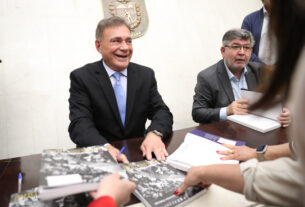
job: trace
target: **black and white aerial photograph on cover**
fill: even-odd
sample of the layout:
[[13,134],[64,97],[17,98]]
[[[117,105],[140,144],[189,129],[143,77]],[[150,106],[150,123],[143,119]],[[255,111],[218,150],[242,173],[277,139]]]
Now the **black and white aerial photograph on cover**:
[[122,176],[126,176],[124,171],[122,169],[113,159],[107,149],[101,146],[91,146],[93,147],[71,149],[69,150],[44,150],[42,154],[42,159],[40,173],[40,186],[47,187],[47,183],[46,176],[54,176],[75,174],[79,174],[82,178],[83,183],[99,183],[101,179],[105,176],[114,172],[119,172]]
[[185,177],[184,173],[172,167],[165,162],[159,162],[155,160],[147,161],[143,161],[127,164],[123,164],[122,166],[125,170],[130,180],[136,183],[137,187],[136,188],[135,195],[142,201],[145,206],[160,207],[185,206],[185,204],[204,193],[204,188],[197,186],[189,188],[184,194],[176,196],[172,193],[183,183]]
[[46,201],[43,202],[38,199],[39,193],[38,188],[34,188],[20,193],[16,193],[11,195],[10,204],[9,202],[9,207],[82,207],[87,205],[92,199],[88,194],[81,194],[68,196],[52,200]]

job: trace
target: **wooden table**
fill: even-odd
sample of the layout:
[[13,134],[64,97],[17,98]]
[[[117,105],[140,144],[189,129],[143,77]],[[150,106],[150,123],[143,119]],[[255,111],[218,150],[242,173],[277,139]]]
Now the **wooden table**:
[[[287,142],[287,129],[282,128],[263,134],[229,121],[222,121],[190,128],[183,129],[174,131],[171,137],[166,142],[167,149],[170,154],[175,151],[182,142],[187,132],[193,129],[197,129],[205,131],[222,137],[239,140],[246,141],[246,145],[253,147],[263,144],[267,144],[271,145]],[[8,205],[11,194],[17,192],[18,186],[17,178],[19,172],[22,172],[23,177],[22,190],[26,190],[32,188],[37,187],[39,183],[39,174],[41,158],[40,154],[33,155],[8,159],[0,160],[0,207],[7,207]],[[122,141],[117,141],[112,143],[115,147],[120,148],[124,145],[126,147],[124,152],[130,161],[137,161],[144,160],[140,151],[140,146],[143,139],[141,138],[134,138]],[[139,202],[136,197],[133,196],[129,204],[131,204]]]

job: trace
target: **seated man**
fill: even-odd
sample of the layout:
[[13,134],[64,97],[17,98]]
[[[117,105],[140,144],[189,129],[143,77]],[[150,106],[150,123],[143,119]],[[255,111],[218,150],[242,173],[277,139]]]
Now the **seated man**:
[[[165,103],[163,101],[157,89],[157,84],[153,70],[147,67],[130,62],[133,50],[132,41],[129,25],[121,18],[117,17],[113,17],[99,21],[96,31],[96,38],[95,45],[98,52],[102,54],[102,60],[88,64],[71,72],[70,77],[71,81],[69,102],[70,114],[70,120],[69,131],[71,139],[78,147],[82,147],[94,145],[105,145],[113,157],[119,161],[128,162],[126,156],[113,146],[109,142],[131,138],[140,137],[146,137],[140,146],[144,156],[150,161],[153,152],[159,161],[164,160],[168,154],[162,139],[169,137],[172,132],[173,117]],[[150,125],[145,131],[145,124],[148,119],[152,121]]]
[[[195,88],[195,92],[192,111],[193,121],[200,123],[209,123],[215,121],[226,120],[228,115],[239,114],[247,114],[249,105],[248,100],[242,99],[240,89],[254,90],[258,85],[260,81],[260,64],[255,62],[249,62],[254,42],[251,32],[243,29],[233,29],[226,32],[223,37],[221,51],[223,59],[206,69],[200,72],[197,77],[197,84]],[[278,119],[284,128],[290,123],[290,113],[288,109],[284,108]]]

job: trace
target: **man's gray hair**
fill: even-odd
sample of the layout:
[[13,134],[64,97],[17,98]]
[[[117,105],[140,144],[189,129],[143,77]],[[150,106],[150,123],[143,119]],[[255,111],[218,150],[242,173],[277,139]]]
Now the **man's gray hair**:
[[97,40],[101,40],[103,36],[103,31],[104,33],[105,28],[110,27],[116,26],[120,26],[124,25],[131,31],[130,27],[129,26],[123,18],[115,16],[108,18],[100,20],[97,26],[95,35],[96,39]]
[[250,40],[251,47],[253,47],[255,43],[254,37],[253,36],[251,32],[247,30],[243,29],[232,29],[228,31],[224,34],[222,41],[222,45],[225,46],[227,46],[232,40],[237,39],[246,40]]

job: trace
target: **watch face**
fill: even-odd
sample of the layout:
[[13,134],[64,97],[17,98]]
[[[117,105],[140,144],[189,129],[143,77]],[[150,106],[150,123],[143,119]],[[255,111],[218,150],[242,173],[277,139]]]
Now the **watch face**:
[[259,152],[264,152],[267,146],[268,145],[262,145],[258,147],[257,147],[256,151]]

